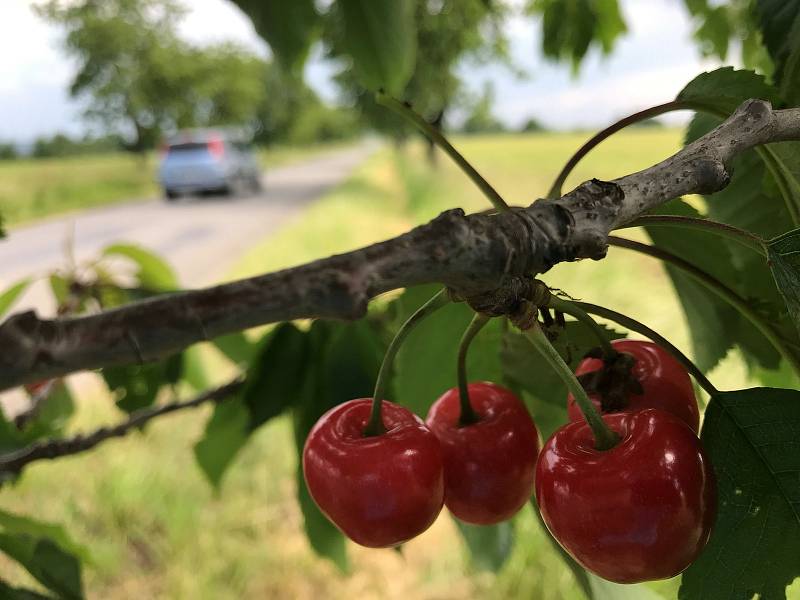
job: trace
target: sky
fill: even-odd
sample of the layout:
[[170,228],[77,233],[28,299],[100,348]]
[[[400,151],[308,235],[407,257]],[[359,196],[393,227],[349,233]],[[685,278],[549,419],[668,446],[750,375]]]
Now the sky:
[[[601,127],[621,116],[672,99],[679,90],[699,72],[715,68],[716,63],[702,59],[691,37],[692,27],[681,0],[620,0],[630,32],[620,41],[610,57],[602,58],[597,51],[591,54],[577,77],[573,77],[567,65],[556,65],[546,62],[539,53],[539,24],[529,18],[513,18],[508,27],[512,59],[527,75],[522,79],[503,66],[463,64],[460,69],[467,86],[476,95],[488,81],[495,90],[494,114],[509,126],[517,126],[532,116],[550,127],[561,129]],[[56,27],[46,24],[30,8],[37,0],[2,0],[0,11],[0,115],[0,139],[26,143],[41,135],[51,135],[61,130],[76,135],[86,131],[86,124],[81,118],[82,105],[69,97],[68,88],[75,66],[59,46],[64,34]],[[180,26],[181,34],[189,40],[200,44],[229,40],[237,41],[263,56],[270,55],[267,46],[257,35],[248,19],[228,0],[192,0],[190,13]],[[325,99],[335,101],[337,92],[330,79],[337,67],[326,62],[317,48],[306,68],[306,80]]]

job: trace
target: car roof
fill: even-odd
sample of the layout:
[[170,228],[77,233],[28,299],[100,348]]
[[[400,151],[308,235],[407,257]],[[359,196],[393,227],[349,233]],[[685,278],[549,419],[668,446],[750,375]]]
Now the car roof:
[[166,139],[166,145],[175,145],[197,143],[205,143],[214,139],[237,143],[246,143],[251,141],[252,137],[243,128],[227,127],[221,127],[217,128],[197,128],[180,130]]

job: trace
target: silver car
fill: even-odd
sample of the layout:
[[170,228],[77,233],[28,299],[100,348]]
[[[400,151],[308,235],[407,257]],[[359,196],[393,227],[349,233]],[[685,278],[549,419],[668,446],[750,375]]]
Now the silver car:
[[233,130],[220,129],[198,129],[181,131],[167,140],[164,147],[159,169],[159,180],[166,200],[174,200],[182,195],[210,192],[238,195],[248,191],[255,192],[260,189],[260,169],[252,146],[245,136]]

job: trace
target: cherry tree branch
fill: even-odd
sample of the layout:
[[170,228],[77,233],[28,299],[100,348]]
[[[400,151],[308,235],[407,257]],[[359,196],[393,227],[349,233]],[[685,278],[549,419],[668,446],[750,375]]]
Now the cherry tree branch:
[[589,180],[557,200],[539,200],[525,208],[497,214],[465,214],[461,209],[448,210],[429,223],[387,241],[292,268],[215,287],[160,296],[89,316],[44,320],[29,312],[13,315],[0,325],[0,389],[85,369],[160,359],[199,341],[259,325],[301,318],[357,319],[365,314],[369,300],[390,290],[423,283],[441,283],[463,298],[489,293],[509,277],[545,272],[556,263],[584,258],[601,259],[606,255],[608,233],[668,200],[690,193],[714,193],[730,182],[730,162],[745,150],[768,143],[800,139],[800,109],[775,110],[764,100],[748,100],[720,126],[656,165],[613,181]]
[[243,378],[236,378],[226,384],[203,393],[190,400],[173,402],[156,407],[141,410],[131,414],[129,418],[112,427],[102,427],[87,435],[77,435],[71,438],[44,440],[6,454],[0,454],[0,484],[10,475],[14,476],[20,473],[24,467],[33,462],[46,459],[54,459],[87,451],[107,440],[116,437],[123,437],[133,429],[141,427],[154,418],[185,409],[197,407],[207,402],[219,402],[226,399],[239,390],[244,382]]

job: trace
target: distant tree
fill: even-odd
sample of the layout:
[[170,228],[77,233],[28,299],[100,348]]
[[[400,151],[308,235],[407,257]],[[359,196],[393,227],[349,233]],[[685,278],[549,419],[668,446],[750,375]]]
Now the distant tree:
[[494,91],[492,85],[487,83],[484,87],[482,94],[474,104],[470,113],[465,120],[461,129],[463,133],[482,133],[501,132],[506,130],[505,126],[492,114],[492,107],[494,100]]
[[63,133],[58,133],[50,137],[44,136],[35,139],[30,155],[36,158],[44,158],[63,157],[102,153],[112,151],[121,151],[124,147],[123,139],[116,135],[111,135],[99,137],[85,136],[81,138],[73,138]]
[[2,142],[0,145],[0,160],[10,160],[18,158],[19,154],[16,147],[13,143],[8,143]]
[[539,120],[534,117],[530,117],[520,126],[519,131],[523,133],[542,132],[548,130]]
[[104,127],[107,131],[123,133],[130,138],[129,148],[137,152],[153,147],[165,131],[177,127],[252,121],[264,92],[261,74],[264,62],[230,44],[204,48],[193,48],[177,36],[176,25],[186,11],[174,0],[82,0],[75,2],[51,0],[35,8],[40,15],[66,29],[65,48],[78,62],[79,66],[70,88],[72,96],[89,99],[86,117]]

